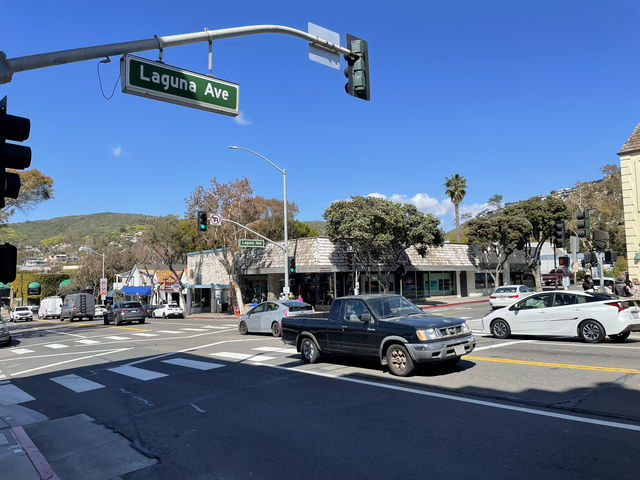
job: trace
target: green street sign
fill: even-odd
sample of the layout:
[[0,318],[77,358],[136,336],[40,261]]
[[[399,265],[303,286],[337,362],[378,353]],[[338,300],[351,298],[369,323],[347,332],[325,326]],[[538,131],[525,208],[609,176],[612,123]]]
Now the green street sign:
[[209,76],[177,68],[163,63],[129,55],[123,55],[121,59],[121,82],[122,92],[176,104],[236,117],[239,113],[239,85]]
[[239,239],[239,247],[257,247],[264,248],[265,246],[265,241],[260,239]]

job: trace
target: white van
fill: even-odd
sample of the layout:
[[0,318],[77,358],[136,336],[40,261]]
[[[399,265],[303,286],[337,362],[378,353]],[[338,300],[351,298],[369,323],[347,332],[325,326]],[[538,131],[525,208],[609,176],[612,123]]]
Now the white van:
[[61,297],[57,296],[51,296],[49,297],[45,297],[41,302],[40,307],[38,311],[38,318],[60,318],[62,306],[63,302]]

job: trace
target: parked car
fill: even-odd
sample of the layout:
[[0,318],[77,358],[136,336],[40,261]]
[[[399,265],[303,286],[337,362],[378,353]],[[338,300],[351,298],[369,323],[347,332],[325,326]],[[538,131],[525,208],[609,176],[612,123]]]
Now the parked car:
[[140,302],[130,301],[115,302],[111,307],[106,310],[104,314],[103,319],[105,325],[112,323],[119,325],[123,323],[131,323],[136,320],[140,324],[145,323],[145,319],[146,319],[144,311]]
[[534,291],[523,285],[507,285],[499,287],[490,295],[489,300],[490,307],[493,309],[499,308],[507,306],[524,297],[534,293]]
[[32,313],[32,319],[35,315],[37,317],[39,310],[39,305],[29,305],[29,307]]
[[4,345],[5,346],[9,346],[11,343],[11,338],[8,327],[7,326],[1,316],[0,317],[0,344]]
[[73,293],[66,295],[61,309],[60,320],[63,321],[67,318],[71,321],[77,318],[81,319],[85,317],[92,321],[95,314],[95,298],[92,294],[86,293]]
[[640,331],[640,307],[635,306],[635,302],[629,302],[604,294],[562,290],[533,294],[507,307],[489,313],[482,318],[482,332],[491,334],[496,338],[504,339],[513,334],[564,336],[578,336],[588,343],[602,342],[607,335],[614,341],[621,342],[627,339],[631,331]]
[[182,308],[177,304],[173,303],[171,304],[167,304],[161,305],[154,309],[152,313],[152,317],[157,318],[184,318],[184,313]]
[[600,278],[593,278],[594,286],[594,291],[597,293],[603,293],[611,295],[615,295],[615,279],[611,277],[604,277],[604,288],[600,287]]
[[94,315],[96,317],[103,317],[106,310],[106,307],[103,305],[95,305],[94,312],[95,312]]
[[57,296],[50,296],[44,298],[41,302],[40,307],[38,311],[38,318],[60,318],[63,301],[61,297]]
[[33,317],[31,310],[28,306],[20,306],[14,308],[10,313],[10,321],[15,322],[19,320],[32,321]]
[[315,313],[315,309],[309,304],[295,300],[284,300],[280,301],[269,301],[263,302],[254,307],[239,319],[239,332],[244,335],[248,333],[266,333],[271,332],[273,336],[279,337],[281,332],[281,322],[282,318],[291,316],[311,314]]
[[151,318],[154,310],[158,308],[160,306],[156,305],[148,305],[144,304],[142,306],[145,312],[145,316],[148,318]]

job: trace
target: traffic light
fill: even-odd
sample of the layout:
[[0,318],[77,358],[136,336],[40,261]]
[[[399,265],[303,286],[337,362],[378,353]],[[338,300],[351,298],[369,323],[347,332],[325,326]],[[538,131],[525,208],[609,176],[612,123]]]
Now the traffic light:
[[347,48],[352,51],[355,55],[345,55],[344,57],[348,64],[345,68],[344,73],[348,80],[345,86],[345,90],[349,95],[370,101],[369,67],[368,46],[366,41],[347,33]]
[[603,230],[599,230],[595,229],[592,233],[593,246],[595,247],[597,251],[603,251],[609,247],[609,233]]
[[198,231],[203,232],[207,231],[207,215],[205,211],[198,211],[197,213],[198,225]]
[[19,174],[5,171],[7,168],[21,170],[29,167],[31,162],[31,148],[27,146],[17,145],[11,143],[7,143],[8,140],[21,142],[29,138],[30,130],[30,119],[15,116],[7,114],[7,97],[5,96],[0,102],[0,208],[5,208],[5,197],[16,199],[18,196],[21,184]]
[[576,213],[577,223],[577,236],[580,238],[590,238],[590,232],[591,234],[590,225],[590,221],[589,210],[585,211]]
[[617,258],[617,254],[615,251],[607,250],[604,253],[604,259],[605,263],[612,264],[616,262]]
[[295,258],[289,258],[289,274],[292,275],[296,273],[296,267]]
[[556,221],[554,226],[554,230],[555,244],[557,248],[565,248],[565,221]]
[[565,267],[563,268],[568,269],[570,266],[570,260],[569,256],[562,256],[558,257],[558,263],[560,267]]
[[597,265],[598,263],[597,257],[596,253],[592,252],[586,252],[582,255],[584,255],[583,260],[583,266],[586,264],[590,264],[593,266]]
[[6,284],[14,281],[16,277],[17,249],[15,246],[5,243],[4,245],[0,245],[0,282]]

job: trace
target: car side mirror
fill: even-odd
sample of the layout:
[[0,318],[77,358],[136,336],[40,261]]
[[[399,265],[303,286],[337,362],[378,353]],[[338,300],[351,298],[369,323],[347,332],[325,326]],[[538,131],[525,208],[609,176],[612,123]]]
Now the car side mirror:
[[372,321],[372,319],[371,314],[367,313],[363,313],[360,318],[361,318],[361,321],[365,323],[371,323]]

